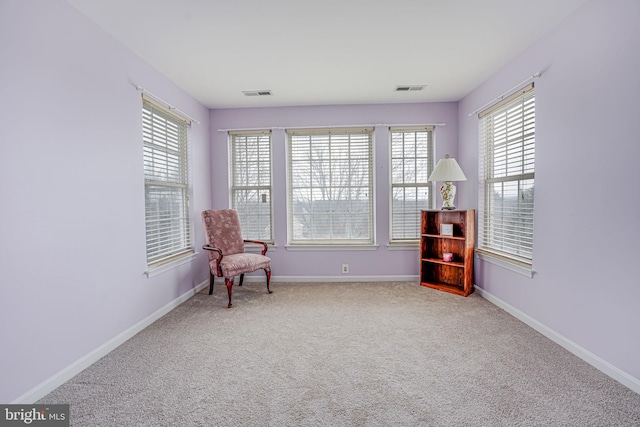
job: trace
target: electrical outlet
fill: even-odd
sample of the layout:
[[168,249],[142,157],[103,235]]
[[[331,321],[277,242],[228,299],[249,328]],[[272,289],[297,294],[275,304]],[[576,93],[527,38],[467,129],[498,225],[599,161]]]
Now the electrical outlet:
[[345,274],[349,273],[349,264],[342,264],[342,273]]

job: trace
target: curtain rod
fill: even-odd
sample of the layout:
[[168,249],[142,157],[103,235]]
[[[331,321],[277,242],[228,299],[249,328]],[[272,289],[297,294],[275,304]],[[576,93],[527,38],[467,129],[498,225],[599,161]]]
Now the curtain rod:
[[346,128],[369,127],[376,127],[380,126],[391,127],[406,127],[429,126],[447,126],[443,121],[438,123],[406,124],[383,124],[379,123],[375,124],[346,125],[326,126],[306,126],[274,127],[252,128],[217,129],[218,132],[243,131],[277,130],[298,129],[313,129]]
[[138,91],[163,104],[167,108],[172,111],[197,124],[201,122],[191,116],[178,109],[168,102],[138,85],[135,85],[135,87]]
[[526,79],[492,100],[467,115],[470,117],[473,115],[478,113],[487,107],[503,99],[510,94],[532,80],[540,77],[542,73],[539,71]]

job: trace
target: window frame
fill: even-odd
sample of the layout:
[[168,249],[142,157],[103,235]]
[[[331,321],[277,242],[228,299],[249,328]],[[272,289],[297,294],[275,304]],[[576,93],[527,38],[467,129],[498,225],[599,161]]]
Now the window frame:
[[[315,249],[348,248],[376,248],[375,226],[374,127],[367,127],[334,127],[302,129],[298,128],[286,129],[287,149],[287,247],[293,249],[311,248]],[[351,202],[356,202],[356,210],[366,205],[366,212],[361,217],[366,217],[366,237],[362,238],[329,237],[323,238],[313,234],[315,229],[323,229],[315,222],[316,218],[328,219],[330,225],[336,224],[336,230],[329,231],[338,233],[339,225],[351,226],[349,233],[353,233],[356,222],[350,221],[354,218],[353,211],[349,214],[339,213],[333,210],[337,200],[349,201],[349,210],[354,206]],[[296,224],[300,224],[303,214],[295,214],[294,209],[298,207],[295,194],[305,192],[309,195],[308,200],[313,200],[314,195],[322,191],[324,199],[317,198],[327,205],[330,212],[313,212],[313,206],[309,208],[306,217],[312,236],[308,238],[301,238],[299,229]],[[348,185],[331,185],[331,177],[335,177],[334,170],[340,170],[341,166],[351,174],[353,167],[344,168],[345,163],[351,166],[364,160],[366,167],[357,169],[362,175],[359,179],[366,180],[366,184],[353,185],[354,179],[345,175],[338,179],[339,183],[348,182]],[[323,175],[325,180],[329,179],[330,184],[326,186],[314,185],[314,169],[321,170],[325,167],[329,168],[329,175]],[[302,174],[297,178],[306,180],[307,185],[294,185],[294,175],[298,173]],[[320,152],[322,143],[326,144],[323,154],[330,157],[322,158]],[[301,156],[299,149],[309,150],[307,157]],[[304,163],[308,164],[308,176],[303,173]],[[365,191],[365,198],[357,202],[357,197],[362,195],[361,191]],[[339,150],[348,146],[348,155],[344,156],[344,151]],[[333,194],[347,199],[340,199],[331,195],[333,188]],[[340,217],[344,218],[344,224],[339,221]],[[349,190],[348,196],[341,192]]]
[[[230,185],[230,206],[238,211],[239,217],[244,239],[263,241],[271,245],[275,243],[274,232],[273,209],[273,151],[272,134],[271,130],[258,130],[254,131],[229,131],[229,148],[230,166],[229,171],[230,175],[229,179]],[[253,228],[250,224],[246,209],[240,209],[236,195],[239,192],[254,191],[260,192],[261,190],[269,192],[266,198],[269,204],[268,211],[268,217],[269,236],[268,238],[252,233]],[[250,138],[255,140],[257,157],[252,162],[257,164],[258,168],[264,167],[265,162],[262,161],[261,154],[265,153],[260,149],[260,144],[264,143],[268,144],[267,152],[268,156],[266,162],[268,169],[268,183],[261,182],[256,185],[250,185],[247,183],[239,183],[238,179],[242,164],[248,164],[250,153],[244,152],[244,161],[237,158],[236,146],[241,143],[240,139],[244,139],[244,143],[247,144],[247,151]],[[258,171],[258,181],[265,176]],[[261,203],[260,201],[265,193],[261,194],[257,203]],[[248,182],[249,178],[247,171],[246,179]]]
[[[500,102],[479,113],[479,128],[478,241],[476,252],[480,258],[504,267],[529,277],[533,276],[533,253],[535,168],[535,85],[531,83]],[[509,203],[504,194],[512,191],[515,184],[516,201]],[[502,196],[491,198],[495,193],[495,185],[500,186]],[[498,207],[496,200],[502,202]]]
[[[146,95],[142,94],[142,131],[145,199],[145,242],[148,271],[146,272],[149,277],[155,272],[165,271],[168,266],[184,262],[194,256],[193,239],[192,212],[190,200],[191,193],[189,136],[191,121],[166,108]],[[154,227],[152,223],[160,221],[162,213],[161,200],[152,200],[153,190],[157,193],[174,194],[179,193],[179,197],[171,200],[172,204],[169,222],[160,227]],[[162,243],[153,243],[158,239],[162,239]],[[164,249],[157,248],[162,245]],[[161,220],[167,221],[166,217]]]
[[[417,246],[420,241],[421,216],[419,211],[432,209],[434,204],[434,195],[435,185],[427,179],[433,170],[435,146],[434,141],[434,125],[423,125],[419,126],[389,126],[389,183],[390,187],[389,200],[389,245],[408,245]],[[421,207],[416,200],[415,221],[416,237],[395,237],[394,232],[394,202],[396,189],[415,189],[416,193],[421,189],[426,189],[427,193],[425,204]],[[394,182],[394,160],[401,162],[403,169],[407,167],[409,163],[414,162],[414,182],[406,182],[407,174],[403,173],[402,182]],[[425,152],[421,157],[418,152],[418,133],[426,133],[427,139]],[[403,147],[401,156],[394,155],[394,135],[401,135]],[[407,155],[405,143],[409,134],[414,134],[414,142],[413,156]],[[419,158],[424,158],[424,162],[419,162]],[[424,179],[418,179],[421,174]],[[401,199],[406,203],[406,197]]]

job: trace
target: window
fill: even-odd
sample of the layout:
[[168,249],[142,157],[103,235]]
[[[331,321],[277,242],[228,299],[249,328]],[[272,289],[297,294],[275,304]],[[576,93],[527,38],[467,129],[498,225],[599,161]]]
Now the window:
[[355,129],[336,128],[324,129],[288,130],[288,187],[289,195],[288,206],[289,244],[374,244],[373,219],[373,128],[359,128]]
[[479,253],[492,255],[507,263],[531,270],[533,253],[535,126],[535,101],[533,83],[525,88],[480,114],[480,144],[479,223]]
[[390,128],[391,138],[391,238],[391,242],[418,242],[420,235],[421,210],[429,209],[432,205],[432,185],[427,180],[433,169],[433,156],[432,127],[413,127],[411,128]]
[[272,225],[271,168],[271,132],[267,131],[260,132],[230,132],[231,154],[231,187],[232,208],[238,211],[243,234],[243,238],[273,242]]
[[143,137],[145,192],[146,242],[147,260],[150,265],[162,263],[192,252],[191,241],[188,186],[188,122],[159,106],[143,96]]

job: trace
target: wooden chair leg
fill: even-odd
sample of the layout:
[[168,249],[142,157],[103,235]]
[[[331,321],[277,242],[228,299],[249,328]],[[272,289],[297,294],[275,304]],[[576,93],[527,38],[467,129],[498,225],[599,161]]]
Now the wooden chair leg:
[[210,271],[210,282],[209,295],[212,295],[214,286],[214,276]]
[[234,280],[234,278],[225,278],[225,283],[227,287],[228,295],[229,299],[228,308],[232,308],[232,288]]
[[270,281],[271,271],[268,267],[267,269],[264,269],[266,274],[267,282],[267,289],[269,294],[273,293],[274,292],[270,290]]
[[239,286],[242,286],[244,277],[244,273],[243,272],[240,276]]

